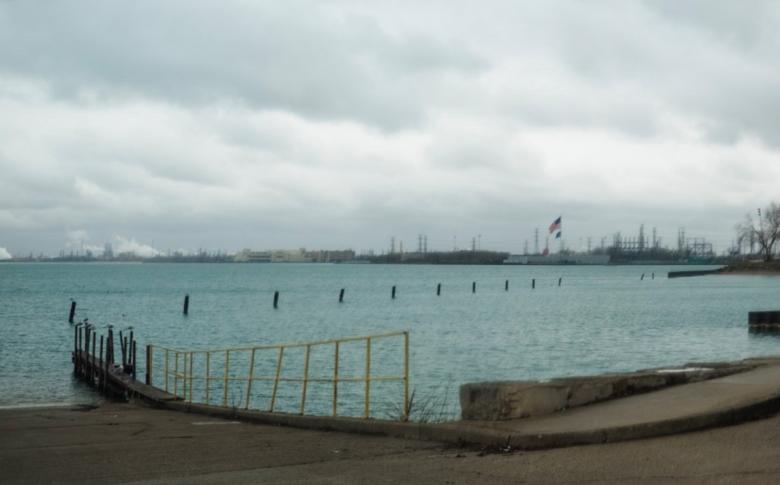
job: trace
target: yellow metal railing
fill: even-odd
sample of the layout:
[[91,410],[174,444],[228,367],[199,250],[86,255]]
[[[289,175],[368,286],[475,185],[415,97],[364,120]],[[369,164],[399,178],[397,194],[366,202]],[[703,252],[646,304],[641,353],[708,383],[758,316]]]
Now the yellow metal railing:
[[[264,382],[271,384],[270,402],[266,410],[273,413],[277,402],[280,383],[297,383],[301,385],[299,413],[305,415],[308,389],[311,383],[331,384],[332,416],[338,416],[339,383],[363,383],[363,417],[370,418],[371,388],[372,382],[401,382],[403,386],[402,420],[409,420],[409,331],[299,343],[209,350],[183,350],[150,345],[147,367],[148,376],[154,376],[154,355],[162,352],[162,389],[189,402],[193,402],[193,388],[198,387],[196,398],[206,403],[229,407],[228,397],[229,391],[236,382],[245,382],[243,403],[244,410],[252,407],[253,383]],[[372,375],[372,344],[397,338],[402,345],[402,375]],[[363,375],[344,376],[339,373],[345,343],[364,343],[365,362]],[[311,356],[313,349],[332,347],[332,375],[312,377],[310,373]],[[299,376],[291,377],[283,375],[285,350],[300,349],[304,350],[302,372]],[[276,351],[273,376],[255,375],[257,355]],[[221,391],[220,402],[215,403],[211,391],[212,383],[216,383]],[[220,372],[212,368],[215,360],[219,360],[223,367]],[[231,407],[238,407],[234,401]]]

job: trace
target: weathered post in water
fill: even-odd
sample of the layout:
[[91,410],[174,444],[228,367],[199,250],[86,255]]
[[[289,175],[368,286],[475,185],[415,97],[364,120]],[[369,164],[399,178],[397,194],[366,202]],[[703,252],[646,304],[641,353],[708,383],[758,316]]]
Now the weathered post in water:
[[534,289],[535,289],[535,279],[532,279],[532,281],[531,288]]
[[119,339],[121,358],[122,366],[124,367],[126,362],[125,359],[125,338],[123,334],[121,329],[119,332]]
[[473,282],[472,285],[472,293],[475,293],[476,291],[476,282]]
[[[100,368],[98,370],[98,388],[102,390],[105,386],[105,375]],[[99,358],[101,365],[104,361],[104,337],[102,334],[100,337],[100,343]]]
[[561,287],[562,281],[562,277],[559,277],[558,282],[558,287]]
[[73,355],[74,373],[77,373],[78,367],[78,324],[74,329],[74,346]]
[[643,272],[640,278],[640,281],[644,280],[645,275]]
[[436,292],[437,296],[440,296],[441,292],[441,283],[438,283]]
[[90,385],[95,385],[95,378],[97,373],[96,371],[97,365],[96,346],[97,334],[94,332],[92,332],[92,354],[90,370]]
[[278,308],[279,295],[279,291],[275,291],[274,293],[273,302],[273,308]]
[[72,300],[71,303],[68,320],[70,324],[74,323],[74,319],[75,315],[76,307],[77,304],[75,300]]
[[508,291],[509,289],[509,280],[505,280],[505,291]]
[[339,303],[343,303],[343,301],[345,290],[343,287],[340,291],[339,296]]
[[152,345],[146,345],[146,372],[145,383],[148,385],[152,385]]
[[189,301],[189,294],[185,294],[185,296],[183,306],[183,313],[184,315],[188,315]]
[[396,286],[394,285],[392,286],[391,295],[391,299],[395,299],[396,297]]
[[[132,359],[132,377],[134,381],[136,378],[136,342],[135,340],[131,340],[132,352],[131,351]],[[190,368],[190,372],[192,371]]]
[[109,328],[108,332],[107,343],[107,355],[106,362],[108,367],[108,364],[113,364],[114,360],[114,350],[113,329]]
[[88,358],[90,343],[90,327],[87,323],[84,327],[84,336],[82,350],[82,363],[81,361],[82,369],[82,376],[86,377],[89,369],[88,366]]

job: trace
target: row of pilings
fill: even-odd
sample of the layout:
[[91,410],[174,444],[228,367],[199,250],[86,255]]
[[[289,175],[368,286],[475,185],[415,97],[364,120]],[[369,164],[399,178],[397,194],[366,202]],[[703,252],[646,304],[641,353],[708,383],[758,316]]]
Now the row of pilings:
[[[108,326],[106,335],[99,335],[94,325],[85,320],[74,325],[73,370],[75,376],[106,395],[117,397],[124,397],[124,388],[117,385],[112,377],[123,375],[136,379],[136,368],[137,342],[134,338],[132,328],[126,336],[120,329],[117,340],[116,335],[112,326]],[[118,347],[119,355],[115,354]]]
[[[68,321],[73,324],[76,312],[77,302],[71,299]],[[182,313],[188,316],[190,303],[190,294],[185,294],[182,306]],[[272,306],[276,309],[279,307],[280,299],[280,291],[276,290],[273,294]],[[338,303],[344,303],[346,291],[346,288],[340,288],[338,295]],[[392,285],[390,292],[390,298],[395,300],[397,293],[397,285]],[[442,283],[436,283],[435,292],[436,296],[441,296],[442,292]],[[530,289],[536,289],[537,285],[537,279],[533,277],[530,281]],[[504,280],[504,291],[508,293],[510,286],[510,279]],[[471,285],[471,292],[476,295],[477,289],[477,282],[473,281]],[[564,279],[560,276],[557,280],[557,287],[561,287]],[[646,275],[642,272],[640,280],[644,280]],[[655,279],[654,271],[650,276],[651,279]]]
[[[182,313],[186,316],[189,312],[190,295],[186,294],[182,306]],[[273,308],[278,308],[280,299],[280,291],[276,290],[273,295]],[[343,303],[345,299],[346,288],[341,288],[338,293],[338,302]],[[391,299],[396,299],[397,290],[397,286],[393,285],[391,288],[390,295]],[[442,290],[442,283],[437,283],[435,292],[437,296],[441,296]],[[471,287],[471,293],[477,293],[477,282],[473,280]],[[535,290],[537,281],[534,277],[530,282],[530,288]],[[506,279],[504,283],[504,291],[509,291],[510,280]],[[562,277],[557,279],[557,286],[561,288],[563,280]],[[71,309],[75,309],[75,303]],[[641,278],[644,279],[644,273]]]

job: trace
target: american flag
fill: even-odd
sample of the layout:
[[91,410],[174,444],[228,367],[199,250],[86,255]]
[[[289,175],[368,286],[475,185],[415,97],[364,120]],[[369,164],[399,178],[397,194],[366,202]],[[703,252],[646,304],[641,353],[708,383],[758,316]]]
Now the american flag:
[[556,231],[561,229],[561,217],[558,217],[549,227],[549,233],[552,233]]

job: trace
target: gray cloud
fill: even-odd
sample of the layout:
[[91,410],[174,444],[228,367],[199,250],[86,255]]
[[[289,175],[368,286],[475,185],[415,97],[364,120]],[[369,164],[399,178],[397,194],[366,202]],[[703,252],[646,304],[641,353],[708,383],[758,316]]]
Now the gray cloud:
[[576,238],[633,230],[642,222],[659,225],[670,239],[681,224],[727,244],[735,218],[775,197],[780,165],[778,30],[780,10],[773,2],[730,3],[628,2],[404,2],[231,2],[68,3],[0,2],[0,245],[15,253],[30,247],[51,251],[62,246],[69,231],[84,230],[96,245],[122,235],[128,243],[157,248],[319,246],[384,247],[390,234],[410,239],[424,231],[442,248],[481,233],[487,245],[515,245],[558,213],[567,214],[567,235]]
[[346,15],[319,2],[248,3],[231,1],[211,4],[195,2],[135,2],[131,5],[111,2],[88,2],[80,5],[61,3],[49,5],[43,14],[35,4],[16,2],[2,4],[0,18],[0,54],[5,72],[47,80],[55,95],[69,99],[110,99],[140,96],[187,104],[207,104],[226,100],[265,109],[283,109],[318,118],[354,118],[383,127],[395,128],[418,119],[423,112],[423,97],[436,81],[450,71],[478,72],[483,62],[453,39],[446,43],[420,32],[410,36],[393,36],[374,19],[357,15]]

